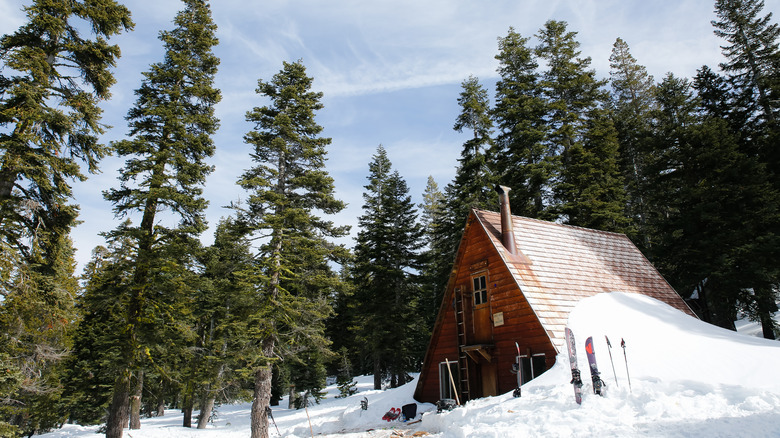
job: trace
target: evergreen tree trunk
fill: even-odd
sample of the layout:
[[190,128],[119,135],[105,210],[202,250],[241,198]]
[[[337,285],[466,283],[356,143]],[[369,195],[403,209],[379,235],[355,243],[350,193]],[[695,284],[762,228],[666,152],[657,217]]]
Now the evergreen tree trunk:
[[[270,363],[257,369],[255,376],[255,380],[253,400],[251,411],[251,438],[269,438],[269,433],[267,408],[270,408],[270,402],[272,386],[272,366]],[[274,350],[275,343],[272,338],[264,339],[263,346],[263,353],[266,358],[272,357]]]
[[191,387],[189,387],[185,396],[182,409],[183,415],[183,427],[187,428],[191,428],[192,424],[192,414],[194,402],[193,397],[192,391]]
[[374,390],[381,390],[382,384],[382,373],[381,360],[378,355],[375,355],[374,360],[373,374],[374,382]]
[[141,428],[140,413],[143,388],[143,370],[138,370],[135,380],[135,387],[132,395],[129,401],[130,405],[130,409],[129,416],[130,414],[129,429],[133,430]]
[[205,392],[200,405],[201,409],[198,418],[198,422],[197,429],[205,429],[207,425],[215,404],[215,398],[210,390]]
[[157,417],[161,417],[164,416],[165,412],[165,404],[164,397],[160,396],[157,401],[157,405],[156,414]]
[[295,385],[291,384],[290,383],[289,390],[288,405],[288,409],[294,409],[296,396]]
[[763,338],[768,339],[775,340],[776,336],[774,330],[774,325],[772,321],[771,315],[763,314],[761,315],[761,319]]
[[763,337],[767,339],[776,339],[776,334],[775,330],[776,324],[773,319],[773,313],[779,311],[775,299],[774,294],[772,294],[771,288],[763,287],[753,289],[755,290],[757,312],[762,326]]
[[106,426],[106,438],[122,438],[123,433],[123,429],[128,420],[130,384],[129,371],[124,371],[117,379],[115,383],[112,399],[109,409],[108,418]]

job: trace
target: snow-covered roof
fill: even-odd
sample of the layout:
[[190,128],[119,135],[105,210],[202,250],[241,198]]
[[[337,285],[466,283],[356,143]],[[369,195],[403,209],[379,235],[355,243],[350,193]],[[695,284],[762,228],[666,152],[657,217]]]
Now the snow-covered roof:
[[564,331],[570,312],[581,299],[605,292],[640,293],[660,300],[690,315],[696,316],[684,301],[625,235],[515,216],[511,216],[518,255],[511,254],[503,246],[501,238],[501,221],[499,213],[481,210],[473,210],[476,216],[509,269],[523,294],[558,350],[562,352],[565,341]]

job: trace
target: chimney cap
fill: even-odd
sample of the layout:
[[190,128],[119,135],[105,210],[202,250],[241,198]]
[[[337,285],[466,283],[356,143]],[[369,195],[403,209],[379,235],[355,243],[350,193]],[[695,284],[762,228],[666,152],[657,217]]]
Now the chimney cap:
[[497,184],[495,187],[495,191],[500,194],[508,194],[508,192],[512,189],[509,187]]

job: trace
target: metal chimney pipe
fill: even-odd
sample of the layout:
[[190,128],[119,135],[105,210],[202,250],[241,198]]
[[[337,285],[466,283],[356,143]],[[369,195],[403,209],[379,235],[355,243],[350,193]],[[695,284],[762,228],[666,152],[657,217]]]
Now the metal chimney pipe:
[[505,186],[496,185],[495,190],[499,195],[500,212],[501,222],[501,235],[502,243],[507,250],[512,254],[517,254],[515,239],[508,193],[511,189]]

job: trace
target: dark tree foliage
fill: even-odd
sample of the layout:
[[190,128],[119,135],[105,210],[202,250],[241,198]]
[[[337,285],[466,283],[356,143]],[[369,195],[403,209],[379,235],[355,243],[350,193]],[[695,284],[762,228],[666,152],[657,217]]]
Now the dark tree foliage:
[[408,193],[408,187],[397,171],[393,171],[391,163],[384,148],[380,145],[369,166],[368,183],[365,187],[363,209],[364,213],[359,219],[360,228],[354,249],[355,257],[352,273],[355,285],[354,301],[357,308],[354,325],[362,355],[373,363],[374,383],[375,390],[381,388],[383,376],[389,376],[391,388],[408,382],[407,372],[418,369],[425,345],[419,334],[425,332],[418,309],[420,300],[418,280],[415,271],[419,269],[419,251],[422,245],[422,228],[417,222],[417,211]]
[[739,103],[758,127],[768,123],[771,129],[776,129],[777,114],[780,109],[778,102],[780,90],[780,61],[778,49],[780,29],[777,24],[771,22],[772,13],[761,16],[764,6],[764,0],[716,0],[715,5],[716,20],[712,21],[717,36],[723,38],[728,44],[722,47],[726,61],[719,65],[729,78],[739,97]]
[[546,209],[550,201],[550,187],[554,174],[555,164],[551,157],[548,140],[548,126],[545,119],[548,109],[540,84],[539,64],[533,50],[528,44],[529,38],[524,38],[511,27],[506,37],[499,38],[498,71],[500,78],[496,85],[495,106],[492,113],[497,132],[493,147],[489,153],[490,166],[495,169],[495,176],[501,184],[511,187],[510,197],[514,214],[535,218],[547,218]]
[[649,167],[653,191],[649,196],[654,213],[651,222],[654,233],[651,253],[656,263],[679,292],[686,297],[696,294],[702,307],[701,312],[705,319],[715,324],[732,329],[746,289],[766,286],[768,278],[757,266],[755,256],[770,249],[767,245],[770,241],[761,231],[767,221],[776,220],[777,214],[772,191],[761,164],[757,160],[741,151],[737,135],[730,131],[728,121],[699,112],[700,102],[693,92],[690,81],[669,75],[658,87],[659,110],[656,115],[657,145],[654,149],[654,160]]
[[536,48],[536,54],[544,61],[546,68],[541,77],[540,84],[547,107],[545,120],[548,125],[546,140],[554,164],[555,176],[552,182],[553,203],[548,209],[566,223],[597,228],[603,227],[611,231],[625,231],[628,221],[624,216],[625,200],[623,180],[617,166],[618,142],[612,122],[604,112],[609,97],[602,88],[607,83],[597,79],[595,71],[590,69],[591,57],[581,57],[575,32],[568,31],[566,22],[548,21],[537,35],[540,43]]
[[420,275],[421,294],[420,299],[420,310],[424,318],[428,333],[432,330],[449,278],[449,274],[454,257],[454,245],[450,243],[453,235],[451,228],[454,219],[448,215],[445,203],[445,199],[433,177],[429,176],[423,198],[423,203],[419,205],[420,211],[420,221],[423,228],[423,240],[425,249],[420,256],[420,262],[421,266]]
[[645,194],[649,187],[645,177],[651,134],[651,112],[656,108],[655,93],[655,81],[630,53],[628,44],[619,37],[614,44],[610,59],[610,77],[611,93],[610,106],[611,118],[616,130],[619,147],[618,162],[626,186],[626,214],[632,221],[636,230],[635,241],[642,247],[647,247],[649,239],[646,223],[648,213]]

